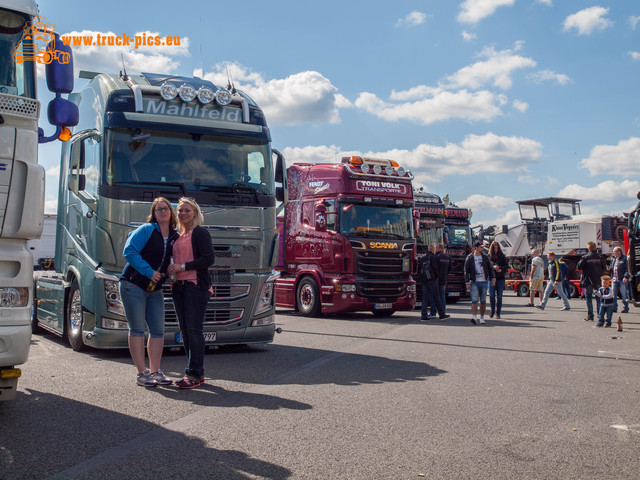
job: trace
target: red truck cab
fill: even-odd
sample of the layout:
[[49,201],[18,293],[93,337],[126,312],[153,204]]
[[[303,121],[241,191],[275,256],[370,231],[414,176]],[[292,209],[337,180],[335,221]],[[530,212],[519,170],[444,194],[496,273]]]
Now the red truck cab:
[[288,198],[285,204],[285,215],[280,221],[282,247],[278,267],[282,276],[276,281],[276,306],[294,308],[301,314],[313,316],[323,313],[370,311],[375,315],[385,316],[397,311],[408,311],[414,309],[416,298],[416,284],[410,274],[416,269],[416,245],[414,230],[412,175],[393,161],[358,157],[345,157],[339,164],[318,164],[296,163],[287,169]]

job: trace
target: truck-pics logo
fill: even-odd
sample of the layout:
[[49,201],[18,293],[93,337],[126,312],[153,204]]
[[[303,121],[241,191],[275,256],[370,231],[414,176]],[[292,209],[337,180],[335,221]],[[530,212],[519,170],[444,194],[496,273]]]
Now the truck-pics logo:
[[365,192],[380,193],[393,193],[406,194],[406,185],[390,182],[377,181],[369,180],[357,180],[356,183],[356,190]]
[[377,249],[398,249],[398,245],[397,243],[387,242],[371,242],[370,244],[370,248]]
[[71,56],[67,51],[56,50],[56,37],[54,29],[55,25],[39,20],[33,20],[25,23],[22,37],[16,46],[13,53],[14,60],[18,63],[34,60],[42,64],[50,64],[55,60],[62,64],[69,64]]

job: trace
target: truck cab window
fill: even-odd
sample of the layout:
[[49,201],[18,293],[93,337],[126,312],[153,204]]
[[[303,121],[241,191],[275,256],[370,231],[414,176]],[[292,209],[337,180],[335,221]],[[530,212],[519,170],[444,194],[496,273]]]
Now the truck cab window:
[[84,147],[85,165],[84,172],[86,179],[85,188],[85,192],[95,197],[98,197],[98,188],[100,181],[100,143],[92,138],[86,138],[84,141]]

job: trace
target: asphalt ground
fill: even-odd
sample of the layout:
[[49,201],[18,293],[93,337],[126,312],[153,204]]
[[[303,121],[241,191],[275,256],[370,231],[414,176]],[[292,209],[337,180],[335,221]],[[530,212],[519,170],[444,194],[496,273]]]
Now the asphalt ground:
[[[135,385],[135,370],[126,351],[75,352],[50,333],[36,333],[15,401],[0,403],[0,479],[417,479],[640,479],[640,308],[623,315],[623,332],[585,322],[586,302],[572,298],[570,311],[561,312],[562,302],[551,299],[545,311],[524,306],[529,300],[506,294],[501,320],[487,319],[487,325],[471,325],[469,302],[448,306],[449,321],[419,322],[419,312],[397,313],[386,320],[363,314],[306,318],[281,310],[276,318],[283,331],[271,345],[219,349],[206,354],[206,385],[190,391],[165,386],[149,389]],[[180,378],[185,362],[183,352],[165,352],[162,369],[173,378]]]

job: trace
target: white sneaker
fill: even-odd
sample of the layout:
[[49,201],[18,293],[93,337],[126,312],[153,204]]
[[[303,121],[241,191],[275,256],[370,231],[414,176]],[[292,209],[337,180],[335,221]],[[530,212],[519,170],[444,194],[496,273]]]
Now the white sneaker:
[[151,377],[155,380],[157,384],[162,385],[170,385],[174,382],[170,379],[159,369],[157,372],[151,374]]
[[149,370],[147,369],[141,373],[137,375],[136,380],[138,385],[146,387],[157,387],[158,383],[151,375]]
[[479,320],[479,324],[485,324],[485,322],[484,318],[481,317]]

